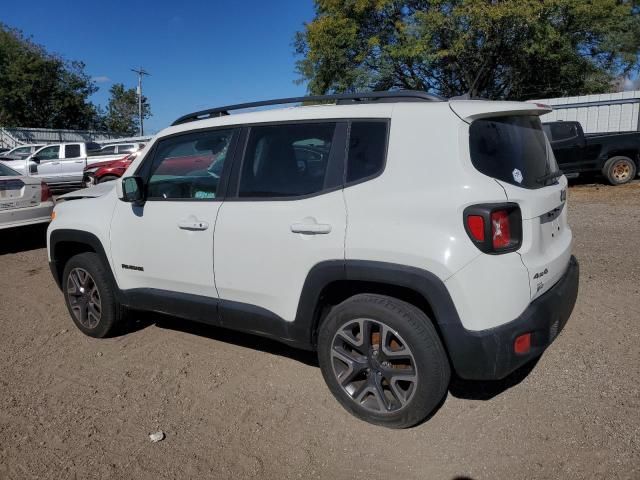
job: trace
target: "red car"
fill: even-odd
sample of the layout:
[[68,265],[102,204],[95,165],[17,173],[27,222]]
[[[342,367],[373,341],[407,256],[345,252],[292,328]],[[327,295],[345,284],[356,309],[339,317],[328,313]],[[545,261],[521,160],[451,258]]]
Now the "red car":
[[[205,154],[203,155],[190,155],[177,157],[165,160],[162,165],[155,173],[158,175],[184,175],[185,172],[208,171],[212,174],[219,176],[222,162],[218,162],[220,155]],[[138,154],[138,151],[120,159],[94,163],[85,168],[83,178],[83,184],[87,187],[100,183],[117,179],[122,176],[127,169]]]
[[131,163],[137,157],[137,152],[128,155],[120,159],[93,163],[85,168],[83,174],[83,186],[88,187],[100,183],[117,179],[122,176]]

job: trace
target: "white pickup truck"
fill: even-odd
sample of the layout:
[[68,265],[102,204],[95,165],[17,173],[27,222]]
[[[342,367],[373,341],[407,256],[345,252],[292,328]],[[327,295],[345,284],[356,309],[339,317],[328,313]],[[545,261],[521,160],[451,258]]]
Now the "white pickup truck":
[[22,174],[39,178],[53,188],[82,187],[83,172],[86,166],[94,163],[117,159],[127,155],[122,153],[107,155],[99,155],[100,145],[92,142],[79,142],[73,143],[50,144],[41,148],[25,159],[9,160],[3,161],[6,165]]

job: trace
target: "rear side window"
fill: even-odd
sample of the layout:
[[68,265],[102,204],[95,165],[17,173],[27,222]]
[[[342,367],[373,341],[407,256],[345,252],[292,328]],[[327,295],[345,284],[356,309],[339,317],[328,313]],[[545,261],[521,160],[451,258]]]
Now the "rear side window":
[[347,183],[351,183],[377,175],[381,172],[384,166],[386,154],[387,132],[387,122],[371,121],[353,121],[351,125],[349,140],[349,145],[347,163]]
[[532,189],[542,187],[547,183],[540,178],[557,171],[557,165],[538,116],[507,116],[475,120],[470,127],[470,151],[472,163],[477,170],[484,174],[501,181],[526,188]]
[[545,125],[545,131],[550,134],[550,139],[553,141],[566,140],[578,137],[578,132],[576,124],[572,122],[568,123],[556,123]]
[[66,145],[65,148],[65,158],[73,158],[80,157],[80,145],[76,144],[71,144],[73,145]]
[[324,187],[328,161],[336,125],[335,123],[298,123],[292,124],[261,126],[251,128],[243,161],[238,196],[259,198],[268,197],[292,197],[312,194],[321,191]]

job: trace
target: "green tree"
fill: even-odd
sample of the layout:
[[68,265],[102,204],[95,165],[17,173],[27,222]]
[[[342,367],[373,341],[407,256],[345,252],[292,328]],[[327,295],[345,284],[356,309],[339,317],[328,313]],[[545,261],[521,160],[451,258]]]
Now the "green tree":
[[637,1],[619,0],[315,0],[316,16],[295,36],[296,53],[303,57],[296,63],[301,82],[307,81],[310,93],[344,92],[362,90],[385,90],[399,88],[425,90],[447,96],[467,94],[499,99],[528,99],[609,91],[613,79],[639,71],[640,13]]
[[[135,88],[126,89],[122,83],[115,83],[110,90],[110,97],[104,122],[106,130],[113,133],[121,134],[131,136],[137,135],[139,130],[138,97]],[[149,118],[151,114],[149,102],[144,95],[142,98],[142,110],[144,119]]]
[[87,99],[98,90],[84,70],[85,66],[82,62],[67,61],[56,55],[49,53],[41,46],[34,43],[19,31],[8,27],[0,23],[0,126],[12,126],[79,129],[94,128],[100,123],[97,108]]

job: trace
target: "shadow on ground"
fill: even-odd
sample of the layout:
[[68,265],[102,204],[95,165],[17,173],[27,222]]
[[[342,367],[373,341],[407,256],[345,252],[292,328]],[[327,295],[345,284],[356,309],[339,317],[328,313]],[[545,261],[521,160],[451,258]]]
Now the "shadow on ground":
[[286,357],[308,365],[318,367],[317,356],[312,352],[294,348],[282,343],[260,336],[219,327],[195,322],[161,314],[146,312],[137,312],[132,315],[133,319],[127,329],[126,333],[143,329],[152,324],[160,328],[173,330],[208,338],[222,342]]
[[40,224],[36,225],[0,230],[0,255],[11,253],[16,253],[39,249],[46,247],[46,232],[48,224]]
[[[317,353],[294,348],[276,341],[256,335],[186,320],[166,315],[147,312],[137,312],[132,315],[132,320],[124,333],[128,333],[143,329],[153,324],[160,328],[178,331],[268,353],[283,356],[310,366],[319,367],[316,354]],[[502,380],[492,381],[476,381],[464,380],[453,375],[450,384],[449,393],[457,398],[472,400],[489,400],[522,382],[536,366],[539,359],[535,359],[517,370]],[[436,408],[436,412],[442,405],[441,404]]]
[[489,381],[480,381],[466,380],[453,376],[451,380],[449,390],[450,394],[457,398],[472,400],[489,400],[522,382],[531,372],[535,367],[539,359],[539,357],[524,365],[501,380]]

